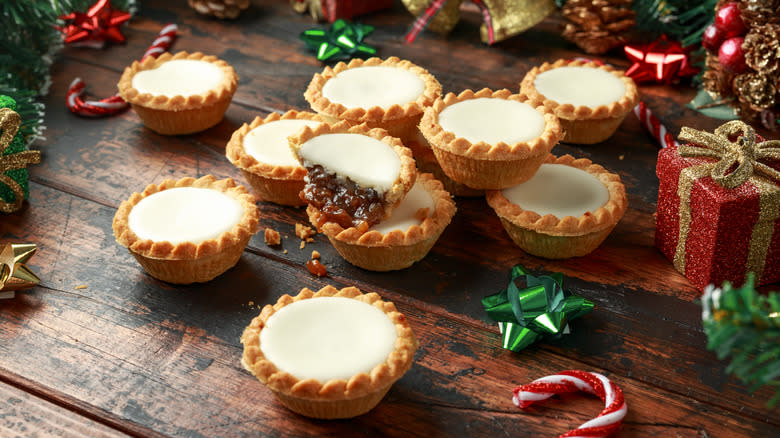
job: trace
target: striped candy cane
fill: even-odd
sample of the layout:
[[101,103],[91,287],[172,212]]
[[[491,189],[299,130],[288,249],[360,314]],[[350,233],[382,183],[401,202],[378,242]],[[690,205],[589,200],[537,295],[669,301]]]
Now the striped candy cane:
[[[69,109],[74,113],[82,116],[93,117],[109,116],[117,113],[125,109],[129,105],[118,94],[99,100],[86,100],[82,99],[86,85],[80,78],[76,78],[70,85],[66,98],[66,103]],[[167,24],[160,32],[152,44],[146,51],[141,59],[141,62],[148,57],[155,57],[169,49],[176,36],[177,28],[176,24]]]
[[513,391],[513,402],[522,409],[527,407],[536,402],[544,400],[556,394],[583,391],[598,396],[605,404],[605,408],[597,417],[586,422],[577,428],[562,434],[559,438],[571,438],[575,437],[586,438],[605,437],[617,431],[620,427],[627,411],[627,407],[621,389],[601,374],[576,370],[568,370],[555,375],[547,376],[536,380],[528,384],[516,387]]
[[651,134],[662,148],[671,147],[669,146],[677,147],[678,144],[673,135],[667,131],[666,127],[659,120],[646,105],[644,101],[640,101],[634,108],[634,112],[642,124]]

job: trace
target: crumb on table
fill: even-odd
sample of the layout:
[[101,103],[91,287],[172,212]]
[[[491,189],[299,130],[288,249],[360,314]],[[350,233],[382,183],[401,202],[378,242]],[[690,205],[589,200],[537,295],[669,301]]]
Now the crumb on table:
[[277,246],[281,244],[281,238],[279,233],[275,230],[271,228],[266,228],[264,234],[264,240],[267,246]]
[[320,258],[320,254],[317,250],[313,250],[311,256],[312,259],[318,259]]
[[87,285],[83,284],[81,285],[75,286],[74,290],[79,290],[86,289],[87,287]]
[[300,239],[309,241],[308,239],[312,236],[316,234],[316,231],[311,227],[304,225],[300,223],[295,223],[295,233]]

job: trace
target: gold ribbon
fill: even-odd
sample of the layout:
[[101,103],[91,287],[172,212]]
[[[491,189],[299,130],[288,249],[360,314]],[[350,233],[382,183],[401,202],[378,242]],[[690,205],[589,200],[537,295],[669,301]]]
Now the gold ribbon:
[[37,249],[36,244],[7,244],[0,251],[0,293],[18,290],[31,287],[39,283],[40,280],[25,264],[34,254]]
[[[554,0],[481,0],[489,12],[494,34],[494,41],[500,41],[520,33],[532,27],[541,21],[556,9]],[[459,11],[462,0],[448,0],[428,24],[428,28],[438,33],[446,34],[453,29],[459,19]],[[402,0],[402,2],[413,15],[418,16],[424,12],[432,2],[432,0]],[[480,35],[483,42],[489,42],[487,25],[483,24],[480,29]]]
[[21,118],[19,114],[9,108],[0,108],[0,139],[0,182],[8,186],[14,194],[15,200],[11,203],[0,200],[0,212],[8,213],[12,213],[20,208],[24,199],[24,193],[22,187],[15,181],[4,173],[7,171],[24,168],[28,164],[36,164],[40,162],[40,151],[24,151],[7,155],[3,155],[7,147],[10,145],[17,133],[21,123]]
[[760,280],[766,261],[766,256],[774,229],[774,220],[780,216],[780,172],[762,161],[780,160],[780,141],[773,140],[756,143],[756,134],[753,128],[741,121],[730,121],[710,133],[683,127],[679,139],[698,145],[680,145],[677,150],[681,157],[692,158],[711,158],[717,160],[685,168],[680,173],[678,185],[678,195],[680,199],[679,213],[679,238],[673,261],[675,267],[680,273],[685,273],[686,243],[692,221],[690,203],[690,196],[697,179],[709,176],[719,185],[731,190],[749,181],[759,190],[759,217],[752,231],[745,272],[754,272]]

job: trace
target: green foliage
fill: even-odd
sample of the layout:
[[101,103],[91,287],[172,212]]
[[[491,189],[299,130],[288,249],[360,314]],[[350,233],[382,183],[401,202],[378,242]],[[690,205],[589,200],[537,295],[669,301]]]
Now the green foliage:
[[665,34],[672,40],[679,41],[686,47],[701,42],[701,36],[705,27],[713,22],[717,0],[633,0],[632,7],[636,13],[637,30],[658,35]]
[[777,391],[768,404],[771,408],[780,401],[780,293],[774,291],[764,296],[754,289],[752,274],[741,288],[733,288],[729,282],[724,283],[722,289],[711,287],[707,288],[702,299],[703,309],[703,326],[709,340],[707,348],[716,352],[719,359],[730,357],[731,361],[726,371],[735,375],[750,386],[750,390],[754,391],[764,385],[772,386]]

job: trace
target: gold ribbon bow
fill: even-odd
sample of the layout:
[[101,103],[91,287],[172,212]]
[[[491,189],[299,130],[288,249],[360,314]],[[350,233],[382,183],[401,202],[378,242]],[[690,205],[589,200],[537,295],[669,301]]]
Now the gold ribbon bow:
[[34,254],[37,249],[36,244],[7,244],[0,251],[0,293],[10,292],[31,287],[40,282],[40,280],[25,264]]
[[[756,143],[756,134],[754,129],[743,122],[737,120],[726,123],[711,133],[696,130],[686,127],[682,127],[679,139],[697,144],[704,147],[682,145],[677,149],[681,157],[701,157],[714,158],[719,161],[712,167],[711,174],[713,180],[723,187],[729,189],[737,188],[755,174],[759,174],[773,180],[780,182],[780,171],[773,168],[762,162],[766,160],[780,160],[780,140],[773,140]],[[734,141],[730,139],[737,137]]]
[[6,213],[12,213],[20,208],[24,199],[24,193],[22,187],[4,172],[23,168],[28,164],[35,164],[40,162],[40,151],[24,151],[7,155],[3,155],[6,149],[11,143],[16,135],[21,124],[21,118],[19,114],[9,108],[0,108],[0,146],[0,182],[8,186],[15,196],[15,201],[11,203],[0,200],[0,211]]
[[673,263],[678,271],[685,274],[686,260],[686,243],[691,228],[692,218],[690,200],[692,191],[696,181],[709,175],[719,185],[730,190],[740,186],[747,181],[755,185],[759,193],[759,215],[751,234],[745,272],[754,272],[758,280],[762,277],[768,251],[774,231],[774,222],[780,215],[780,172],[763,162],[770,160],[780,160],[780,141],[773,140],[756,143],[756,133],[752,127],[740,121],[730,121],[719,127],[712,133],[703,132],[686,127],[682,127],[679,139],[699,145],[679,145],[678,152],[681,157],[713,158],[719,161],[699,164],[684,168],[680,173],[678,185],[678,195],[680,199],[679,213],[679,237]]

